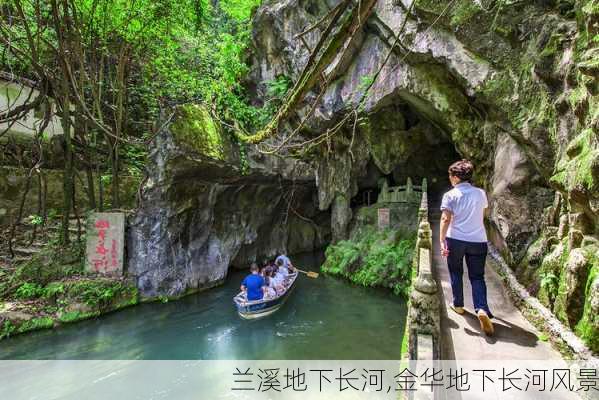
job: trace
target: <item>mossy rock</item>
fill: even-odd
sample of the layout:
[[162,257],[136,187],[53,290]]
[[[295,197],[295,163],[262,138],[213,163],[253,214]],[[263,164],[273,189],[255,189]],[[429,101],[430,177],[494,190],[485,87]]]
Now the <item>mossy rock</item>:
[[590,193],[597,193],[599,190],[599,149],[594,132],[589,128],[583,132],[569,144],[567,151],[568,158],[561,160],[557,167],[557,171],[551,178],[551,182],[558,187],[570,191],[581,189]]
[[585,303],[583,316],[576,326],[575,331],[578,334],[594,353],[599,353],[599,259],[595,258],[588,278],[585,290]]
[[540,270],[543,259],[550,247],[550,242],[553,240],[558,240],[553,237],[547,237],[543,234],[536,239],[528,248],[525,256],[515,269],[516,274],[519,282],[524,285],[531,294],[536,296],[538,294],[540,287]]
[[190,149],[202,156],[221,161],[228,160],[232,153],[232,145],[229,136],[224,133],[219,123],[213,119],[209,112],[204,106],[195,104],[188,104],[177,107],[174,121],[169,128],[177,144]]
[[[589,273],[590,265],[592,254],[581,249],[574,249],[570,253],[566,262],[563,266],[561,270],[559,287],[554,309],[557,317],[572,329],[581,318],[584,307],[586,285]],[[598,250],[593,247],[593,251]]]
[[453,7],[451,18],[451,25],[455,27],[463,25],[473,18],[474,16],[482,11],[482,9],[479,4],[476,3],[472,0],[463,0],[459,1],[457,5]]
[[566,240],[564,240],[556,245],[551,252],[544,257],[540,268],[539,269],[540,288],[537,296],[541,303],[550,309],[553,310],[555,300],[558,294],[562,269],[568,256]]

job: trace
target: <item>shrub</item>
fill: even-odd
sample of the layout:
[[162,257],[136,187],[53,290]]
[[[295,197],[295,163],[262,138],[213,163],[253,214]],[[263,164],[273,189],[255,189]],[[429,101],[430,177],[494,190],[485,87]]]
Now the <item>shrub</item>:
[[34,318],[28,321],[26,321],[19,326],[17,330],[20,333],[36,330],[42,329],[46,329],[52,327],[54,323],[53,319],[49,317],[40,317],[38,318]]
[[16,326],[9,320],[3,322],[2,328],[0,331],[0,339],[3,339],[8,337],[16,330]]
[[368,229],[352,241],[343,241],[328,247],[325,253],[326,259],[322,267],[322,271],[328,274],[342,276],[359,285],[370,287],[387,287],[391,289],[398,295],[407,295],[411,283],[412,261],[413,249],[415,245],[415,239],[414,235],[392,231],[380,231],[373,229]]
[[58,295],[66,293],[65,292],[64,284],[61,282],[52,282],[45,287],[43,291],[43,297],[49,299],[56,298]]
[[136,288],[127,285],[119,281],[105,280],[81,280],[69,284],[65,291],[68,297],[74,301],[84,303],[93,308],[100,309],[109,306],[113,301],[119,297],[126,296],[136,297]]
[[15,297],[19,299],[31,299],[36,298],[41,296],[44,292],[43,288],[39,285],[34,283],[24,283],[18,287],[15,293]]

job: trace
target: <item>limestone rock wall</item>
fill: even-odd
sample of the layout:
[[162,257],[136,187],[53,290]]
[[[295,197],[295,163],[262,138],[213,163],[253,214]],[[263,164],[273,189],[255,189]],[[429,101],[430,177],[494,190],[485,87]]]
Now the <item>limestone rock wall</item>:
[[197,290],[217,285],[224,280],[230,266],[247,267],[250,262],[271,258],[280,253],[290,254],[322,248],[328,239],[328,217],[317,209],[313,196],[315,191],[313,169],[298,161],[276,159],[249,152],[243,164],[239,147],[229,135],[223,132],[205,109],[199,106],[188,105],[179,108],[170,128],[159,135],[151,155],[150,177],[144,189],[142,205],[131,219],[128,235],[128,274],[136,278],[140,294],[146,297],[165,296],[178,296]]

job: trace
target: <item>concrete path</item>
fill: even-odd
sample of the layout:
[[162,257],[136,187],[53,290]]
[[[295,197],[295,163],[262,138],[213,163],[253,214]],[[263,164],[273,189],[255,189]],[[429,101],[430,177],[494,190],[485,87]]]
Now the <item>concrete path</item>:
[[[452,301],[451,288],[446,260],[441,256],[438,241],[440,212],[431,209],[430,216],[431,227],[433,231],[434,272],[442,292],[442,317],[441,321],[442,347],[442,358],[448,360],[456,360],[454,365],[459,368],[463,365],[468,368],[479,363],[483,365],[492,365],[494,359],[497,368],[517,366],[525,360],[547,360],[543,362],[535,362],[533,368],[564,366],[561,355],[548,343],[539,339],[539,333],[523,316],[513,303],[506,292],[501,279],[490,264],[492,260],[487,262],[486,277],[489,307],[494,314],[495,335],[489,338],[482,332],[473,308],[471,289],[467,274],[467,267],[464,268],[464,281],[465,315],[459,315],[449,308]],[[521,393],[516,397],[506,396],[507,393],[491,390],[484,393],[486,399],[507,399],[565,398],[560,396],[539,397],[540,393]],[[462,393],[457,399],[478,399],[483,393]],[[579,398],[572,394],[566,398]],[[475,363],[467,360],[482,360]],[[454,394],[448,397],[452,399],[456,398]]]

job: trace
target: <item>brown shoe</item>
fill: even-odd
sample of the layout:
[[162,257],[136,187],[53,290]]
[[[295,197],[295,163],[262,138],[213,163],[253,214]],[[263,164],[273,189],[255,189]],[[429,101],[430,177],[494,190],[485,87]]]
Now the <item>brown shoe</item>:
[[479,310],[477,314],[480,324],[482,331],[488,336],[492,336],[494,333],[494,329],[493,324],[485,311],[481,309],[482,310]]
[[460,315],[463,315],[464,313],[465,312],[463,307],[457,307],[453,305],[451,305],[450,308],[455,312]]

